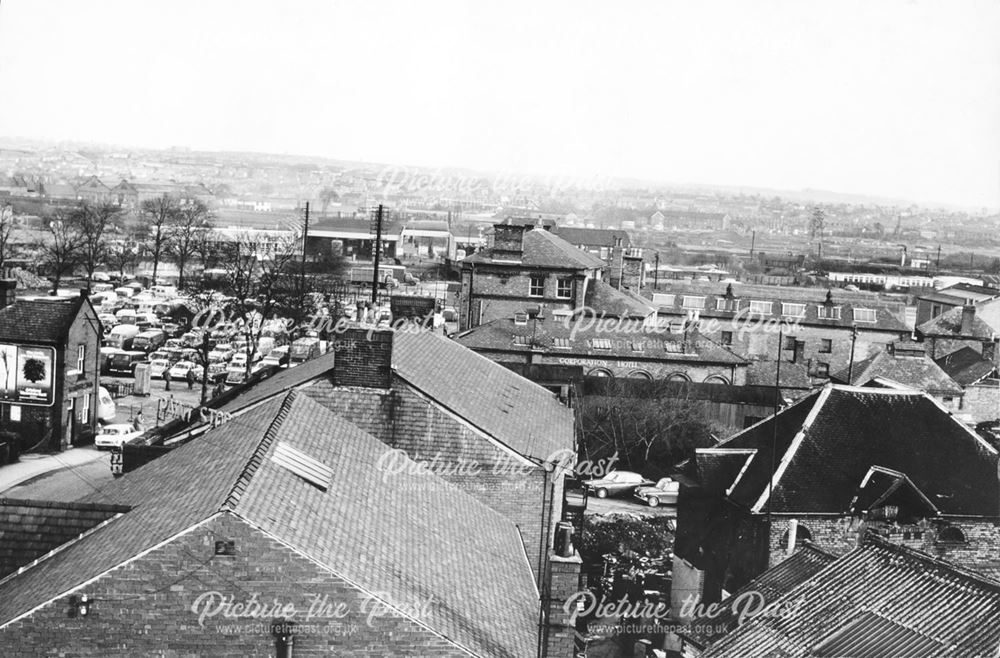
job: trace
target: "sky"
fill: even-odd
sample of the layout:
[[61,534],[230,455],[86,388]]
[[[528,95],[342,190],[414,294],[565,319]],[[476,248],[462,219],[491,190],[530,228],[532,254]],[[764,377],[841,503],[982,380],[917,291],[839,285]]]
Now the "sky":
[[143,146],[289,153],[374,162],[569,176],[585,181],[629,177],[652,181],[824,190],[974,206],[1000,207],[1000,0],[850,0],[616,1],[502,0],[343,1],[169,0],[0,0],[0,135]]

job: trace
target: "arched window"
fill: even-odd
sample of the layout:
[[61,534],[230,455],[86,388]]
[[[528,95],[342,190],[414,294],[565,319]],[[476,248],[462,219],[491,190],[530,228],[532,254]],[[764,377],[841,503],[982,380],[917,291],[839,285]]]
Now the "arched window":
[[709,383],[722,384],[729,385],[730,383],[726,378],[718,375],[714,375],[705,379],[703,383]]
[[692,380],[685,373],[671,373],[667,378],[668,381],[683,382],[689,382]]
[[630,373],[628,377],[651,381],[653,379],[652,375],[648,372],[643,370],[635,370]]
[[613,374],[608,370],[604,368],[595,368],[589,372],[589,376],[600,377],[613,378]]
[[[801,546],[803,541],[812,541],[812,537],[811,532],[808,527],[801,523],[797,524],[795,548]],[[781,542],[781,546],[784,550],[788,545],[789,533],[787,529],[786,529],[782,536]]]
[[961,543],[965,542],[966,538],[963,531],[958,526],[946,526],[939,531],[938,536],[938,541],[942,542]]

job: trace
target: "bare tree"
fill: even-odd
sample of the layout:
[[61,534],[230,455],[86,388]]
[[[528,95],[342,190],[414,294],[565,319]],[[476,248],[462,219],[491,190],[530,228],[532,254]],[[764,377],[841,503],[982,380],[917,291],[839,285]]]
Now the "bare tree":
[[6,260],[9,256],[9,251],[8,247],[14,226],[14,220],[13,209],[11,205],[0,206],[0,271],[2,271]]
[[138,262],[139,250],[139,246],[135,239],[130,237],[116,242],[109,247],[109,262],[119,271],[119,280],[124,280],[125,276],[125,271],[128,267],[134,269]]
[[287,313],[298,301],[297,281],[300,275],[299,260],[299,241],[294,235],[272,241],[261,235],[247,234],[239,237],[235,246],[235,257],[230,265],[230,283],[231,293],[235,298],[232,309],[238,321],[247,344],[246,377],[252,373],[253,356],[257,351],[266,323],[278,313]]
[[78,242],[80,262],[86,273],[86,286],[90,289],[94,272],[99,266],[107,261],[109,247],[108,242],[108,234],[121,226],[121,208],[112,202],[82,202],[70,215],[72,232]]
[[53,280],[53,288],[52,295],[57,294],[61,280],[67,274],[71,273],[79,261],[80,247],[76,233],[68,216],[64,211],[56,210],[46,223],[45,230],[43,236],[36,244],[36,249],[42,264],[47,271],[51,273]]
[[162,258],[169,252],[171,233],[171,226],[176,220],[179,210],[179,202],[175,197],[165,194],[156,198],[144,200],[140,206],[140,221],[143,227],[148,233],[147,249],[152,258],[153,264],[153,278],[155,283],[158,272],[158,267]]
[[185,269],[194,256],[198,253],[201,242],[210,230],[211,213],[207,205],[199,199],[189,199],[181,203],[169,231],[172,252],[178,267],[178,287],[183,289],[185,282]]

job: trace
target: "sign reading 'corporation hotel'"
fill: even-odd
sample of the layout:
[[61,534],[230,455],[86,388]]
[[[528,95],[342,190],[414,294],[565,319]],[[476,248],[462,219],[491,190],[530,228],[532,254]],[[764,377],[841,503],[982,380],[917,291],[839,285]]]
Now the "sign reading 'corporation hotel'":
[[614,361],[598,359],[579,358],[567,357],[560,357],[557,362],[562,365],[575,365],[588,366],[605,367],[612,366],[626,368],[640,368],[640,363],[636,362]]

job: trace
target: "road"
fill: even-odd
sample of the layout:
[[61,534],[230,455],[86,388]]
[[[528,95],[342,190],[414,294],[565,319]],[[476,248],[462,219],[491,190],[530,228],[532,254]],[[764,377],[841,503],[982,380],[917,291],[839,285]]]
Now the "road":
[[112,482],[113,478],[110,468],[109,452],[102,458],[82,465],[58,469],[38,476],[3,492],[3,498],[72,502],[98,491]]
[[655,507],[650,507],[633,499],[625,497],[616,498],[612,497],[600,499],[595,496],[588,496],[586,515],[601,515],[626,513],[641,516],[663,516],[677,518],[677,506],[662,505]]

